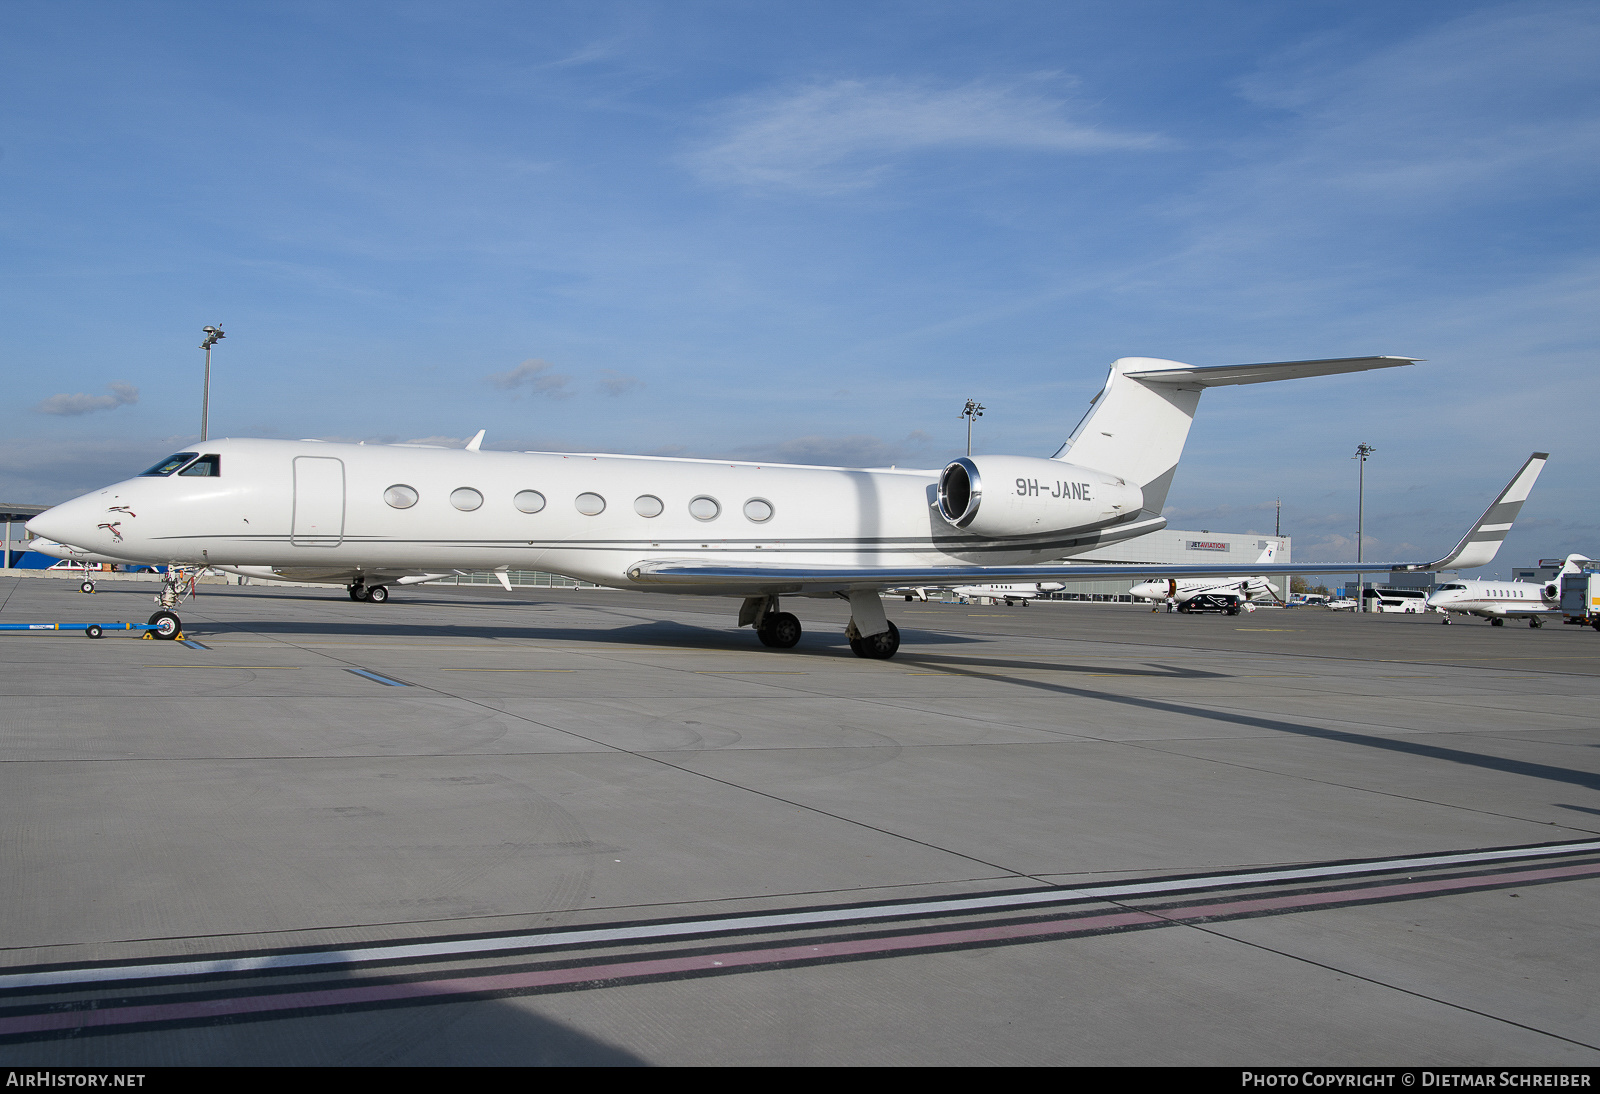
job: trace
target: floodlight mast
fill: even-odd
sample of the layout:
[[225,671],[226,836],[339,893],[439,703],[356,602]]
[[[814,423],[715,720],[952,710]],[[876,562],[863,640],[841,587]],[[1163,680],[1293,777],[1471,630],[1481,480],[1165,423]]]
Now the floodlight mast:
[[[1357,560],[1359,564],[1363,559],[1364,521],[1364,469],[1366,460],[1376,449],[1372,446],[1363,442],[1358,444],[1355,456],[1351,458],[1358,461],[1358,516]],[[1364,583],[1364,575],[1358,573],[1356,577],[1357,600],[1355,612],[1365,612]]]
[[211,371],[211,351],[216,342],[225,338],[225,332],[218,326],[209,325],[203,328],[205,337],[200,347],[206,351],[200,440],[205,441],[208,437],[209,386]]
[[972,422],[977,417],[981,417],[986,407],[972,399],[967,399],[961,416],[965,418],[967,423],[967,439],[966,454],[969,458],[972,454]]

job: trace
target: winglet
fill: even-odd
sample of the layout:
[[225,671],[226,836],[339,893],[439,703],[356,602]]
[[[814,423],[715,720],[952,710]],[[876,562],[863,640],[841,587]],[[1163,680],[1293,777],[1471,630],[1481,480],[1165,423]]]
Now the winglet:
[[1549,457],[1549,453],[1535,452],[1530,457],[1505,488],[1448,556],[1419,569],[1433,570],[1452,569],[1475,569],[1492,561]]
[[486,433],[486,429],[480,429],[476,435],[465,444],[465,450],[475,452],[479,450]]

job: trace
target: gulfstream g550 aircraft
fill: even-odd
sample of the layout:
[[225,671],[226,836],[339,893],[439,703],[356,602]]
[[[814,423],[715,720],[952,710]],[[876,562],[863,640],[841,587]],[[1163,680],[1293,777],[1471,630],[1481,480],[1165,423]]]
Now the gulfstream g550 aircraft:
[[[763,644],[786,649],[800,640],[800,621],[778,607],[780,596],[840,596],[852,605],[847,637],[860,657],[888,658],[899,648],[899,632],[885,615],[879,590],[895,586],[944,586],[1107,576],[1211,576],[1234,567],[1039,565],[1162,528],[1162,507],[1203,389],[1411,364],[1414,357],[1366,357],[1209,368],[1146,358],[1121,358],[1068,441],[1052,457],[980,456],[957,459],[942,470],[857,469],[615,455],[480,451],[481,432],[466,448],[221,439],[168,458],[140,475],[57,506],[28,522],[33,534],[119,558],[338,580],[375,600],[386,584],[458,571],[542,570],[617,588],[741,597],[739,625],[753,625]],[[1362,565],[1364,571],[1481,565],[1492,557],[1545,460],[1533,457],[1449,559],[1441,562]],[[1260,573],[1340,572],[1341,566],[1257,566]]]

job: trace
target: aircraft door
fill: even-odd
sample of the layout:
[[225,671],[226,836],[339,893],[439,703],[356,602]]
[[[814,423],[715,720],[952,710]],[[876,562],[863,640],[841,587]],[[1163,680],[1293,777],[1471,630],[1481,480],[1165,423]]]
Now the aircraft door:
[[294,462],[294,492],[291,543],[303,547],[338,547],[342,541],[345,512],[345,480],[342,460],[328,457],[295,457]]

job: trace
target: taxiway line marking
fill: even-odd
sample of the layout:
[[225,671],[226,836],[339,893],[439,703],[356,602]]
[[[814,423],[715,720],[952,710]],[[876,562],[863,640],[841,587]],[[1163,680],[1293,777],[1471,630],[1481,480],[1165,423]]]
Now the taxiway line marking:
[[735,932],[860,923],[895,918],[923,918],[957,913],[1180,893],[1387,872],[1405,869],[1505,862],[1600,851],[1600,840],[1251,871],[980,894],[970,896],[589,927],[560,928],[548,931],[384,944],[335,949],[157,961],[118,965],[80,965],[0,974],[0,991],[158,978],[195,977],[491,954],[498,952],[577,947],[622,942],[684,938]]
[[370,679],[388,686],[405,687],[410,685],[404,682],[381,675],[371,671],[357,668],[345,668],[347,672]]
[[1507,881],[1536,882],[1600,876],[1600,862],[1562,867],[1404,882],[1206,903],[1150,911],[1125,909],[1101,913],[958,928],[918,929],[904,933],[668,956],[404,982],[348,986],[88,1009],[50,1009],[0,1018],[0,1039],[158,1023],[192,1023],[287,1011],[446,1001],[450,998],[518,995],[568,987],[603,987],[630,981],[672,979],[766,967],[884,957],[906,952],[937,951],[1081,936],[1137,927],[1162,927],[1267,914],[1281,914],[1352,902],[1367,903],[1503,886]]

